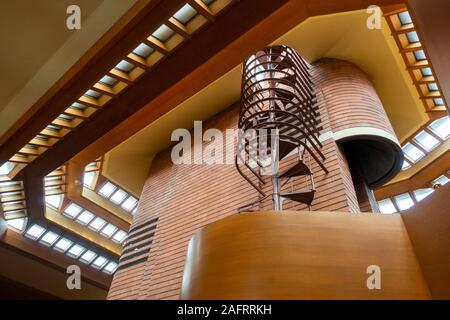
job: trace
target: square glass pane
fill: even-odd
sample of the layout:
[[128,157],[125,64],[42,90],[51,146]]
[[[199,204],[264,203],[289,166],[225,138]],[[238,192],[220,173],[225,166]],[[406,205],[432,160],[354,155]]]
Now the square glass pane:
[[19,219],[6,220],[8,227],[15,231],[21,232],[24,230],[25,224],[25,218],[17,218]]
[[408,143],[402,148],[404,153],[408,156],[408,158],[415,162],[416,162],[426,155],[419,149],[410,143]]
[[398,16],[401,24],[404,25],[411,24],[412,22],[411,16],[410,15],[408,11],[404,11],[406,12],[399,13]]
[[109,182],[106,182],[99,191],[99,194],[107,198],[115,191],[117,187],[113,184]]
[[427,188],[423,189],[419,189],[414,191],[414,195],[417,201],[419,202],[427,197],[434,192],[434,189],[430,188]]
[[111,224],[108,224],[107,226],[102,229],[101,234],[106,237],[111,237],[114,232],[118,229],[117,227]]
[[114,273],[116,270],[118,266],[118,264],[112,261],[110,261],[105,267],[103,270],[103,272],[110,274]]
[[438,85],[435,83],[429,83],[431,84],[427,84],[427,87],[430,92],[438,91],[439,89],[438,90]]
[[128,73],[136,67],[132,64],[124,60],[123,60],[117,64],[115,68],[125,73]]
[[45,199],[46,203],[54,207],[55,208],[59,209],[60,206],[62,201],[62,195],[54,195],[50,196],[46,196]]
[[112,87],[118,82],[118,80],[109,76],[105,75],[107,76],[102,77],[99,82],[105,85]]
[[40,226],[41,225],[34,224],[33,226],[29,228],[25,234],[25,236],[33,240],[35,240],[39,238],[45,231],[46,229]]
[[428,151],[430,151],[440,144],[440,142],[435,138],[431,135],[425,131],[421,131],[415,138],[415,140],[424,148]]
[[90,250],[89,250],[85,252],[84,252],[80,258],[79,260],[84,263],[89,264],[97,255],[96,253]]
[[416,50],[418,51],[414,51],[414,55],[417,61],[421,61],[426,60],[426,56],[424,50]]
[[117,204],[123,203],[121,202],[129,195],[124,190],[120,189],[119,189],[112,195],[113,196],[109,199],[113,202]]
[[401,211],[407,210],[407,209],[411,208],[414,204],[414,203],[411,197],[408,193],[404,193],[406,194],[402,194],[395,197],[395,202],[396,200],[397,205]]
[[185,25],[190,21],[197,15],[197,11],[188,4],[186,4],[172,16],[180,22]]
[[95,99],[98,99],[102,94],[96,91],[89,89],[85,94],[85,95]]
[[82,111],[86,109],[86,106],[77,102],[74,102],[71,106],[71,108],[77,109]]
[[0,175],[7,175],[9,173],[11,164],[8,162],[4,163],[1,167],[0,165]]
[[109,261],[105,258],[106,257],[100,256],[96,259],[95,259],[91,266],[95,267],[96,268],[100,269]]
[[433,102],[435,106],[444,106],[444,100],[441,98],[435,98],[434,100],[433,98]]
[[103,219],[99,217],[97,217],[89,224],[89,228],[97,232],[106,224],[106,221]]
[[122,242],[125,238],[127,235],[128,234],[124,231],[122,230],[118,230],[120,231],[116,232],[112,238],[112,240],[118,243]]
[[143,58],[147,58],[154,50],[154,49],[150,47],[143,43],[140,44],[140,45],[133,50],[133,53]]
[[127,211],[131,211],[135,206],[137,204],[138,200],[132,196],[130,196],[122,203],[121,207]]
[[90,212],[85,210],[76,218],[76,221],[81,224],[86,225],[95,217],[93,213]]
[[411,165],[408,161],[404,160],[402,167],[402,170],[406,170],[410,168],[411,166]]
[[73,219],[74,218],[82,211],[82,208],[79,206],[73,203],[71,203],[64,211],[64,215],[65,215]]
[[437,134],[443,139],[447,139],[450,135],[450,119],[448,116],[437,120],[431,123],[429,127]]
[[422,76],[424,77],[428,77],[433,75],[431,68],[422,68],[421,71]]
[[96,174],[94,171],[92,171],[84,173],[83,178],[83,182],[84,186],[89,187],[87,188],[92,188],[93,186]]
[[74,258],[78,259],[81,254],[82,254],[85,249],[83,246],[77,244],[73,245],[67,253],[67,255],[68,255]]
[[73,242],[65,238],[62,238],[57,242],[53,248],[58,251],[63,252],[67,251],[69,247],[73,244]]
[[51,246],[54,244],[59,237],[59,235],[53,232],[49,231],[48,232],[44,234],[44,235],[40,240],[40,242],[44,244],[44,245]]
[[391,199],[386,199],[384,200],[378,202],[378,203],[381,213],[385,214],[389,214],[396,213],[396,211],[395,207],[392,202]]
[[450,182],[450,179],[443,175],[444,176],[441,176],[435,180],[433,182],[434,185],[440,184],[438,185],[444,186],[448,183]]
[[174,31],[168,27],[164,24],[163,24],[151,35],[164,43],[165,42],[174,35]]
[[406,34],[408,40],[411,44],[419,42],[419,38],[417,32],[415,31],[411,31]]

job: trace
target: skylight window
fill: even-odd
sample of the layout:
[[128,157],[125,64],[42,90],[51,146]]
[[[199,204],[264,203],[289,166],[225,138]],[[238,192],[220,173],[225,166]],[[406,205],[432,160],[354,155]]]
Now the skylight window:
[[441,98],[437,98],[433,99],[433,101],[436,107],[437,106],[444,106],[444,100]]
[[45,199],[46,203],[57,209],[59,209],[62,201],[62,195],[53,195],[49,196],[46,196]]
[[124,60],[123,60],[117,64],[115,68],[119,70],[125,72],[123,73],[128,73],[132,70],[133,70],[135,66],[132,64]]
[[60,127],[53,125],[49,124],[51,125],[47,125],[46,129],[52,131],[58,132],[60,131]]
[[118,228],[115,226],[111,224],[108,224],[107,226],[102,229],[101,234],[104,236],[109,238]]
[[83,225],[87,225],[94,217],[94,213],[93,215],[91,212],[84,210],[76,219],[77,222]]
[[82,208],[79,206],[73,203],[71,203],[64,211],[64,215],[65,215],[73,219],[74,218],[82,211]]
[[117,204],[120,204],[125,199],[128,194],[123,190],[122,189],[118,189],[112,196],[110,199],[113,202]]
[[421,71],[422,76],[424,77],[428,77],[433,75],[431,68],[422,68]]
[[58,251],[62,252],[66,252],[68,249],[73,243],[73,242],[65,238],[62,238],[57,242],[53,248]]
[[383,200],[378,202],[378,203],[381,213],[385,214],[389,214],[396,213],[396,209],[391,200],[392,199],[387,199]]
[[431,93],[432,92],[440,90],[438,89],[438,85],[435,83],[429,83],[431,84],[427,84],[428,89]]
[[416,31],[411,31],[406,34],[408,40],[410,44],[416,43],[420,41],[418,35]]
[[86,105],[85,107],[84,105],[77,102],[76,102],[72,104],[71,107],[79,110],[82,110],[86,109]]
[[450,135],[450,119],[448,116],[437,120],[431,123],[429,127],[437,134],[443,139],[447,139]]
[[165,42],[174,35],[174,31],[168,27],[164,24],[163,24],[151,35],[156,38],[162,42]]
[[84,94],[92,98],[97,99],[101,96],[101,93],[98,92],[90,89]]
[[197,11],[188,4],[186,4],[172,16],[180,22],[185,25],[190,21],[197,15]]
[[424,189],[419,189],[414,191],[414,195],[417,201],[419,202],[426,198],[427,197],[434,192],[434,189],[430,188],[426,188]]
[[119,81],[116,79],[111,77],[106,75],[107,76],[102,77],[99,82],[108,86],[112,87]]
[[424,50],[416,50],[418,51],[414,51],[414,55],[417,61],[421,61],[426,60],[426,56]]
[[83,183],[86,187],[91,188],[93,187],[94,182],[96,174],[94,171],[89,171],[91,172],[85,172],[83,178]]
[[130,196],[123,202],[121,206],[124,210],[129,211],[130,211],[134,208],[138,201],[137,199],[131,196]]
[[79,260],[84,263],[89,264],[97,255],[96,253],[90,250],[88,250],[81,256]]
[[444,175],[441,176],[435,180],[433,181],[433,185],[439,185],[444,186],[448,183],[450,182],[450,179],[448,178]]
[[415,140],[423,147],[428,151],[430,151],[436,147],[438,144],[439,146],[439,141],[431,135],[425,131],[421,131],[415,138]]
[[75,245],[71,247],[67,254],[68,255],[72,257],[77,259],[82,253],[85,249],[85,248],[80,245],[76,244]]
[[406,210],[410,208],[414,205],[414,203],[411,197],[408,193],[404,193],[406,194],[402,194],[395,197],[395,200],[400,210],[402,211]]
[[103,272],[110,274],[114,273],[116,270],[118,266],[118,264],[112,261],[108,263],[103,270]]
[[108,261],[105,257],[101,256],[99,256],[92,264],[93,267],[99,269],[101,269]]
[[109,182],[106,182],[99,191],[99,194],[107,198],[115,191],[117,187],[113,184]]
[[7,175],[9,173],[11,164],[9,162],[5,162],[1,167],[0,165],[0,175]]
[[127,235],[128,234],[124,231],[122,230],[118,230],[120,231],[116,232],[112,238],[112,240],[118,243],[122,242],[125,238]]
[[[59,115],[58,118],[59,120],[68,121],[70,122],[71,121],[75,118],[74,117],[69,115],[63,114]],[[36,149],[35,148],[34,145],[32,148]]]
[[139,46],[134,49],[133,53],[137,55],[143,57],[141,58],[146,58],[155,50],[142,42]]
[[89,224],[89,228],[97,232],[106,224],[106,221],[99,217],[97,217]]
[[405,144],[403,148],[402,148],[404,152],[412,161],[416,162],[426,155],[419,149],[410,143],[406,143],[408,144]]
[[7,220],[8,227],[15,231],[21,232],[24,230],[25,224],[25,218],[19,218],[17,219]]
[[412,20],[410,15],[408,11],[406,11],[398,14],[399,19],[401,24],[403,25],[407,25],[412,23]]
[[29,228],[27,232],[26,231],[25,236],[33,240],[36,240],[47,230],[39,225],[35,224],[33,226]]
[[411,165],[408,161],[404,160],[402,167],[402,170],[406,170],[410,168],[411,166]]
[[52,246],[56,241],[59,237],[59,235],[53,232],[49,231],[40,239],[40,241],[41,243],[47,246]]

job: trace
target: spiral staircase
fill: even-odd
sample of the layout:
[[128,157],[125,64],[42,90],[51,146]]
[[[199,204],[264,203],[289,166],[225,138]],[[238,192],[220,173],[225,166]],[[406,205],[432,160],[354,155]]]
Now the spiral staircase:
[[[294,50],[286,46],[271,46],[257,52],[244,62],[241,91],[241,106],[238,125],[240,130],[235,161],[236,167],[241,176],[260,194],[256,200],[238,209],[239,212],[250,211],[270,196],[272,197],[273,210],[283,210],[283,200],[290,200],[305,204],[310,208],[314,198],[315,190],[313,173],[311,169],[311,161],[315,161],[320,169],[328,173],[324,164],[325,158],[321,150],[323,146],[319,140],[320,120],[317,100],[313,87],[309,66]],[[308,181],[306,190],[298,190],[286,192],[283,187],[293,179],[298,177],[305,177]],[[280,167],[286,167],[283,163],[295,153],[297,157],[296,161],[281,172]],[[265,185],[270,181],[272,185],[271,192],[267,192]]]

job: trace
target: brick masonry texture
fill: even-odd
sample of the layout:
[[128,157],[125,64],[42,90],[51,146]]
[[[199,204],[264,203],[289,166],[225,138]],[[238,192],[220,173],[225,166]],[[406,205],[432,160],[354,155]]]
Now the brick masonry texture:
[[[171,148],[156,155],[153,161],[149,175],[142,192],[137,213],[132,224],[133,229],[157,217],[158,220],[147,261],[116,272],[109,294],[107,299],[178,299],[180,291],[188,241],[196,231],[208,224],[237,213],[237,208],[253,201],[257,198],[257,193],[238,173],[234,165],[174,165],[170,158]],[[367,126],[381,129],[394,134],[380,101],[368,77],[358,68],[347,62],[329,59],[323,59],[313,66],[312,74],[316,84],[323,132],[340,130],[357,126]],[[323,152],[326,157],[325,165],[329,171],[327,175],[308,157],[306,162],[312,169],[317,192],[311,210],[316,211],[361,212],[350,172],[345,156],[340,148],[332,138],[323,142]],[[224,131],[229,128],[237,128],[239,105],[236,104],[205,122],[204,129],[215,128]],[[283,191],[297,191],[310,189],[309,180],[301,177],[293,179],[283,187]],[[305,205],[285,200],[283,208],[287,210],[309,210]],[[295,163],[298,159],[293,154],[281,164],[282,169]],[[272,205],[270,199],[265,199],[257,209],[270,210]],[[270,182],[265,185],[269,191]]]

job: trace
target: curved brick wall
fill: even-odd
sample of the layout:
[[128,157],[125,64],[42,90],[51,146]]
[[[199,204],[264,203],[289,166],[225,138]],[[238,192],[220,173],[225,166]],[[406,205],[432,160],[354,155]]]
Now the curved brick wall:
[[372,188],[382,185],[394,177],[401,169],[403,161],[403,153],[380,99],[373,85],[368,77],[360,68],[349,62],[335,59],[326,58],[320,60],[313,65],[312,73],[318,98],[322,105],[321,110],[325,110],[329,126],[333,134],[334,140],[345,148],[348,159],[352,159],[364,178],[366,184]]
[[312,74],[314,80],[316,91],[324,100],[328,114],[331,129],[334,133],[344,129],[362,127],[369,127],[382,130],[394,136],[395,134],[378,95],[367,75],[360,68],[349,62],[330,58],[320,60],[313,65]]

